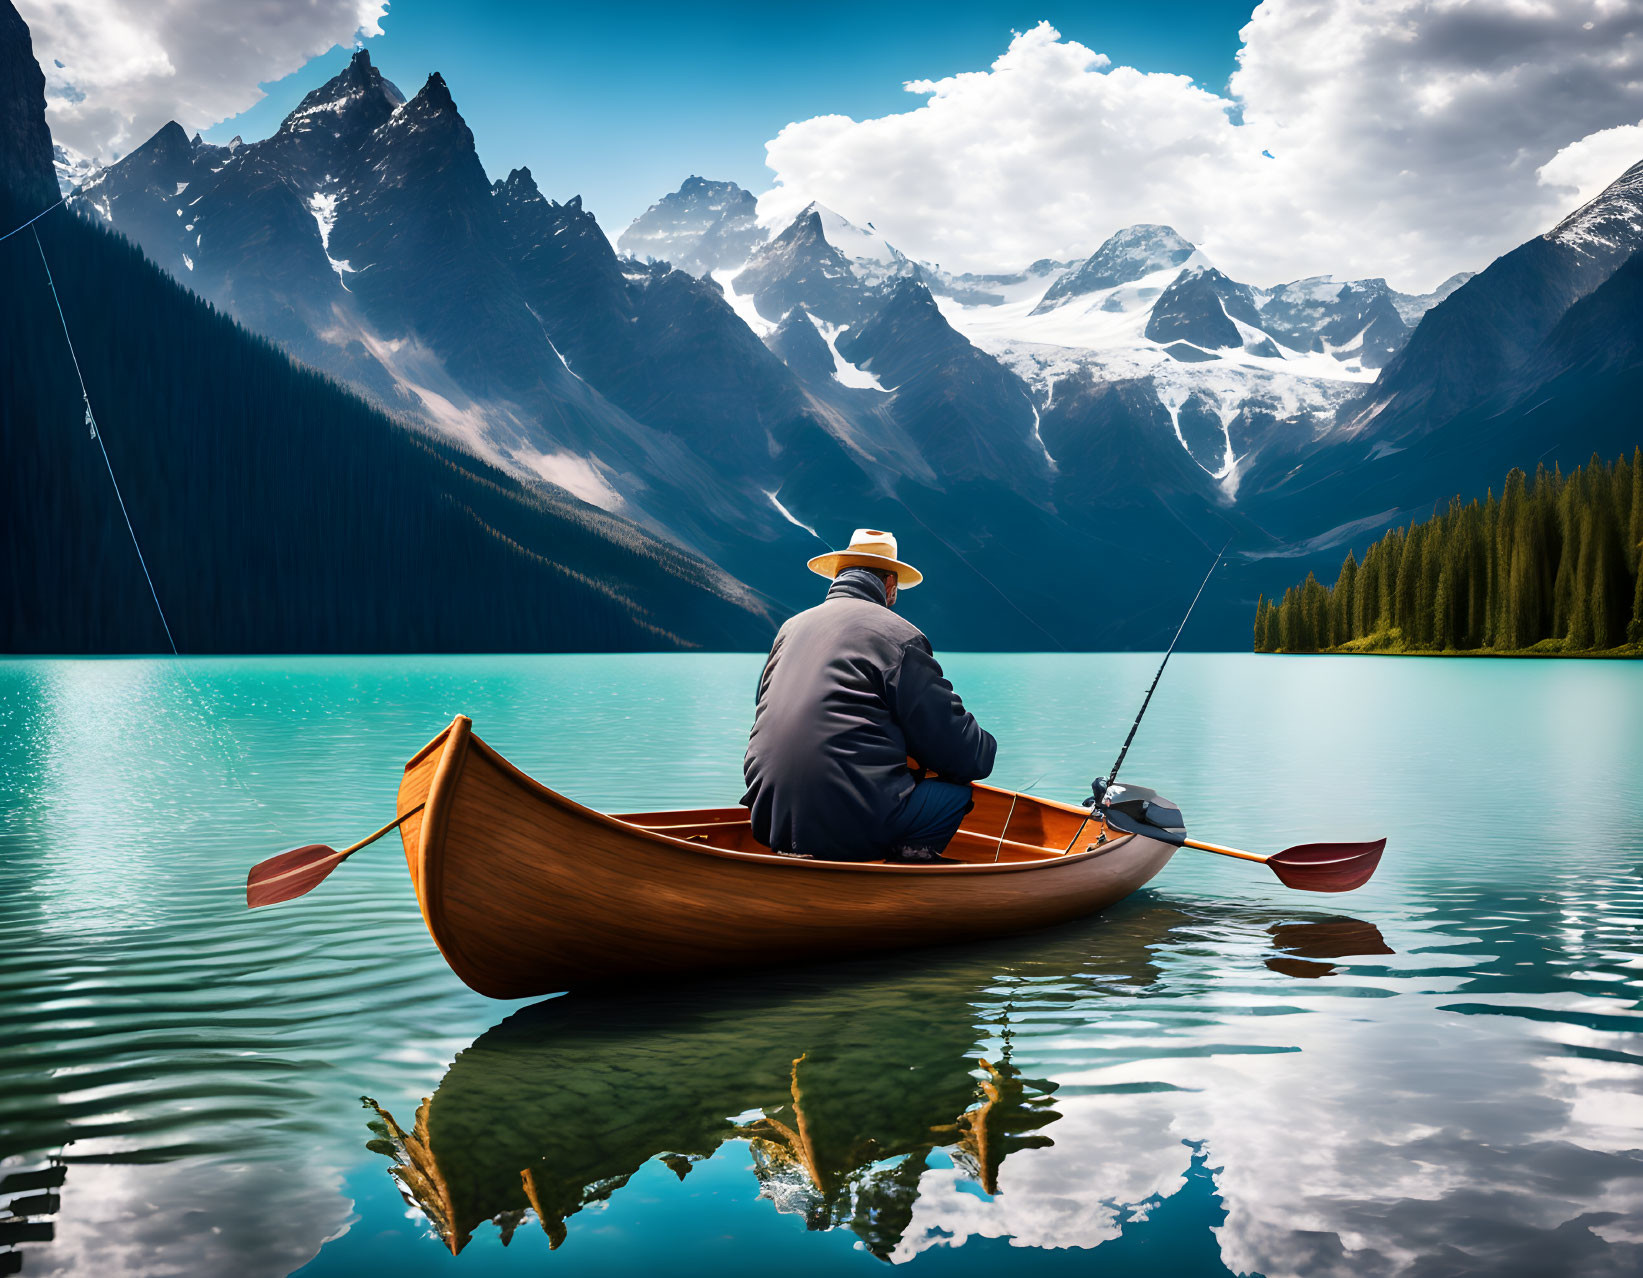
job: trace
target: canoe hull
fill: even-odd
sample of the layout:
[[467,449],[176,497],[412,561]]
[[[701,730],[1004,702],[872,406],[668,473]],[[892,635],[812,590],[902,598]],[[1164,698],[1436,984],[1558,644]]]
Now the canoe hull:
[[[1084,916],[1135,892],[1165,866],[1174,847],[1139,836],[1121,836],[1094,847],[1100,823],[1083,830],[1074,810],[1056,805],[1049,818],[1077,831],[1078,850],[1060,857],[935,867],[801,861],[762,853],[684,841],[580,806],[532,780],[474,735],[461,716],[405,767],[398,810],[426,806],[400,828],[410,871],[430,933],[451,966],[470,987],[493,998],[527,997],[585,985],[663,979],[705,971],[827,959],[1020,932]],[[1011,803],[1003,828],[1016,836],[1020,798],[993,790]],[[734,821],[735,809],[701,814],[707,824]]]

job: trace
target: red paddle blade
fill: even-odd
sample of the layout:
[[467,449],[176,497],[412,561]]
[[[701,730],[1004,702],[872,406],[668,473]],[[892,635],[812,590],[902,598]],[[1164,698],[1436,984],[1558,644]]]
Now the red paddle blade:
[[327,877],[341,862],[345,855],[326,845],[308,845],[280,853],[257,864],[248,873],[246,888],[247,908],[255,908],[299,897],[309,892]]
[[1368,881],[1378,866],[1385,844],[1385,838],[1373,841],[1356,843],[1317,843],[1293,846],[1269,857],[1266,863],[1287,887],[1316,892],[1342,892],[1355,889]]

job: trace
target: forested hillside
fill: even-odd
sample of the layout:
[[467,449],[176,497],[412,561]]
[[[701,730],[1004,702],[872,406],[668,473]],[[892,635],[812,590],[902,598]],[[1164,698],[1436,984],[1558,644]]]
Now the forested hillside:
[[[38,223],[106,446],[179,646],[184,651],[433,651],[763,647],[773,627],[759,602],[718,571],[625,523],[550,490],[535,491],[453,447],[403,428],[325,378],[298,367],[173,282],[124,242],[60,209]],[[74,370],[34,239],[27,230],[0,244],[0,268],[8,281],[0,331],[0,652],[164,651],[166,643],[97,446],[86,426]]]
[[1456,497],[1442,515],[1390,531],[1359,560],[1349,551],[1333,587],[1326,587],[1310,573],[1303,584],[1286,590],[1280,603],[1261,598],[1256,607],[1254,647],[1257,652],[1481,652],[1592,653],[1628,648],[1643,653],[1643,448],[1609,466],[1596,456],[1569,475],[1539,467],[1532,483],[1519,468],[1508,473],[1502,495],[1464,504]]

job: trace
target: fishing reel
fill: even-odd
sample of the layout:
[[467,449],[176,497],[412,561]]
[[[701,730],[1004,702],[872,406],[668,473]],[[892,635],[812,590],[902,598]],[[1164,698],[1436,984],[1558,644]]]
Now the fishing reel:
[[1101,776],[1092,783],[1092,794],[1082,804],[1101,816],[1107,826],[1122,833],[1137,834],[1180,847],[1186,835],[1184,817],[1178,807],[1149,788],[1110,782]]

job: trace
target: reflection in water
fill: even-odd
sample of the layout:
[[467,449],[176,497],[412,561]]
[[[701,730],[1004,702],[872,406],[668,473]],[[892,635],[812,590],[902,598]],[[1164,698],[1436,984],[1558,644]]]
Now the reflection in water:
[[[1117,991],[1141,991],[1161,980],[1153,952],[1193,921],[1177,909],[1154,905],[1122,912],[1094,934],[1088,927],[969,956],[917,955],[888,975],[884,965],[811,969],[624,996],[566,996],[515,1013],[461,1052],[408,1131],[376,1102],[371,1148],[394,1159],[393,1173],[454,1253],[462,1250],[481,1221],[496,1221],[505,1242],[529,1212],[557,1247],[566,1240],[568,1218],[617,1192],[644,1163],[660,1158],[681,1180],[728,1141],[746,1142],[762,1197],[814,1230],[847,1229],[877,1258],[902,1260],[923,1189],[940,1182],[986,1201],[1013,1189],[1005,1165],[1017,1154],[1054,1145],[1056,1081],[1031,1076],[1013,1061],[1017,1023],[1054,1017],[1076,1003],[1081,1019],[1100,1015],[1090,1002]],[[1297,955],[1391,954],[1372,923],[1335,918],[1272,925],[1273,942]],[[1207,1208],[1217,1208],[1202,1155],[1177,1140],[1173,1160],[1192,1188],[1203,1179]],[[1163,1194],[1107,1204],[1114,1233],[1148,1216]]]
[[1286,922],[1274,924],[1268,928],[1275,947],[1286,952],[1284,956],[1266,959],[1266,967],[1287,975],[1308,978],[1326,976],[1340,970],[1336,965],[1313,960],[1389,954],[1395,953],[1374,924],[1352,918],[1337,918],[1305,923]]

